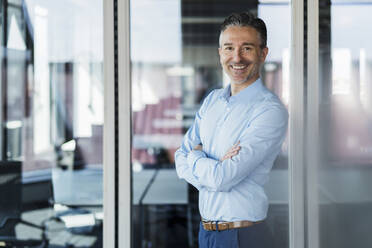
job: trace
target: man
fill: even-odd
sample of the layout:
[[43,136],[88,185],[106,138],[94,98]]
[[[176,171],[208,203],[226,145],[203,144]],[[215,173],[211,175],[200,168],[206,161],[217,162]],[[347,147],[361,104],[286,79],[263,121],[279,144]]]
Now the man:
[[249,13],[231,14],[227,17],[221,27],[219,50],[220,60],[223,70],[230,77],[230,84],[225,88],[212,91],[206,98],[196,116],[193,124],[185,135],[182,145],[175,153],[177,174],[199,190],[199,208],[202,219],[199,234],[199,244],[200,248],[209,247],[251,247],[273,247],[271,234],[265,222],[268,206],[268,201],[263,187],[269,178],[269,173],[275,159],[279,152],[286,133],[288,118],[286,109],[277,97],[264,87],[260,79],[259,71],[268,53],[268,49],[266,45],[267,35],[265,22]]

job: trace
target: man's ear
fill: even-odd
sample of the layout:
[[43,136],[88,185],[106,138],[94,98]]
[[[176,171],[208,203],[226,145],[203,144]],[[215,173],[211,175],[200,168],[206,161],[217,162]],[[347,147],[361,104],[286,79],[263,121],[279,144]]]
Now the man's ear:
[[268,52],[268,47],[265,47],[261,49],[261,62],[263,63],[265,60],[267,56]]

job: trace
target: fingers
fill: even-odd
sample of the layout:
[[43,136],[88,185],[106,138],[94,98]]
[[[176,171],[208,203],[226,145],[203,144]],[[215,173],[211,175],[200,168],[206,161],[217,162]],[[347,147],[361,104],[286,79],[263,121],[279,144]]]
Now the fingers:
[[228,157],[231,157],[237,155],[240,149],[239,147],[239,149],[231,151],[230,151],[223,156],[226,157],[224,156]]
[[221,161],[225,161],[224,160],[232,158],[232,157],[237,155],[240,152],[238,151],[242,148],[239,146],[240,142],[239,140],[238,142],[229,149],[226,153],[221,160]]
[[231,148],[230,149],[228,152],[231,152],[240,150],[241,147],[237,145],[235,146],[234,146]]
[[221,160],[222,161],[227,160],[225,159],[230,159],[238,154],[238,150],[236,153],[233,153],[225,155]]
[[231,147],[228,152],[231,151],[238,149],[240,149],[240,145],[239,147],[240,141],[239,141]]
[[238,154],[240,149],[240,147],[236,148],[234,150],[230,151],[223,156],[226,157],[228,159]]
[[228,150],[226,154],[232,153],[236,151],[238,151],[242,148],[238,145],[241,144],[239,142],[233,146]]

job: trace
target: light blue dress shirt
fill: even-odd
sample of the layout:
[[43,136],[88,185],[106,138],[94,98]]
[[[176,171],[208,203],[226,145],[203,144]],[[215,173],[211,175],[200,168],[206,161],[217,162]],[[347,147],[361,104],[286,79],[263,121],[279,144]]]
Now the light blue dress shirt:
[[[286,133],[288,121],[288,112],[277,96],[264,87],[259,79],[252,84],[235,95],[230,97],[230,85],[225,88],[212,91],[205,99],[195,117],[195,121],[185,135],[181,147],[175,152],[176,169],[178,176],[196,187],[199,191],[199,208],[202,218],[215,221],[236,221],[243,220],[258,221],[266,218],[268,202],[263,186],[268,181],[271,168],[276,157],[280,151]],[[220,161],[227,151],[240,140],[241,149],[238,154],[230,159]],[[203,151],[193,149],[197,144],[202,144]]]

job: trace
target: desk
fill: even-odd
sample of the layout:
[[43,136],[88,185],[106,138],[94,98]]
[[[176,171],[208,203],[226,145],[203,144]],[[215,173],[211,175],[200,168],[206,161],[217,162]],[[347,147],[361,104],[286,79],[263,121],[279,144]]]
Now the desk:
[[[188,204],[188,188],[187,183],[183,180],[179,179],[176,173],[175,169],[158,169],[158,172],[155,176],[156,170],[152,169],[149,169],[138,172],[133,172],[133,204],[138,206],[141,196],[145,193],[142,203],[148,205],[158,205],[181,204]],[[154,180],[150,186],[147,192],[145,192],[146,188],[149,184],[152,177],[154,177]]]
[[54,202],[64,205],[71,206],[103,206],[103,172],[102,167],[94,166],[78,170],[63,170],[59,168],[52,168],[52,176],[53,192]]

